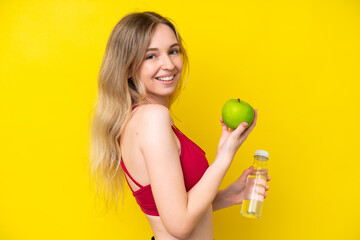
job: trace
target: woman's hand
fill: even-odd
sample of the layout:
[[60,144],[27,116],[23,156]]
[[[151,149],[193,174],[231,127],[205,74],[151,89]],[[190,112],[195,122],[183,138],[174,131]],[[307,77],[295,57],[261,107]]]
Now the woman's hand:
[[251,167],[245,170],[240,177],[224,190],[226,193],[225,195],[232,204],[230,205],[241,204],[243,200],[250,199],[251,195],[253,194],[252,190],[253,188],[254,183],[255,184],[259,187],[256,187],[255,191],[259,196],[259,200],[261,201],[265,198],[267,197],[267,192],[270,187],[265,183],[267,182],[271,180],[271,176],[267,176],[266,182],[264,181],[266,180],[258,179],[250,179],[250,180],[246,186],[248,174],[249,175],[254,169],[252,165]]
[[248,124],[245,122],[241,123],[235,130],[231,129],[228,128],[223,121],[221,117],[220,121],[222,126],[222,134],[220,138],[218,146],[217,153],[218,154],[225,152],[229,153],[233,157],[239,148],[242,144],[247,138],[250,133],[256,125],[257,117],[257,109],[255,109],[254,112],[254,119],[251,125],[247,128],[246,128]]
[[[246,185],[248,176],[253,170],[253,165],[251,167],[245,170],[240,177],[225,189],[218,192],[218,193],[213,202],[213,209],[214,211],[235,205],[240,204],[245,200],[250,198],[252,191],[252,184],[250,184]],[[257,181],[252,183],[255,184],[264,186],[262,187],[258,187],[256,192],[259,194],[259,200],[266,198],[268,194],[267,192],[270,187],[264,182]],[[268,176],[266,182],[270,181],[272,177]]]

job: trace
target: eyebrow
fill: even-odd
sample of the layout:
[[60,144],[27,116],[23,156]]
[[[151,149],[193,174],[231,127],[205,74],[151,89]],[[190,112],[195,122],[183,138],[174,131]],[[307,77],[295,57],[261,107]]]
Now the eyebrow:
[[[155,51],[160,49],[157,48],[148,48],[146,51],[146,52],[151,51]],[[177,43],[172,44],[169,48],[171,48],[175,46],[179,46],[179,44]]]

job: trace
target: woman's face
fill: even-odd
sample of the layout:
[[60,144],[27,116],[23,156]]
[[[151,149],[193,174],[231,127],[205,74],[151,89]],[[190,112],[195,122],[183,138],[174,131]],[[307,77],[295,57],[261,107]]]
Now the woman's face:
[[146,99],[152,103],[163,103],[164,101],[168,101],[170,95],[174,92],[183,68],[183,63],[181,58],[179,45],[175,35],[171,28],[164,24],[158,24],[155,29],[152,36],[143,61],[140,67],[139,73],[140,75],[140,81],[142,81],[146,88],[147,94]]

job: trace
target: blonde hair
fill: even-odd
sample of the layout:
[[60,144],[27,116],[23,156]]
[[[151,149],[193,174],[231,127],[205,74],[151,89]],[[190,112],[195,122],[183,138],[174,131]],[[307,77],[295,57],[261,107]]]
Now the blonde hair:
[[120,138],[126,124],[131,117],[132,107],[145,102],[146,91],[145,87],[139,79],[139,69],[145,55],[146,50],[150,42],[152,34],[158,24],[165,24],[171,28],[176,36],[180,47],[180,51],[183,63],[183,70],[178,84],[174,92],[170,97],[170,105],[176,100],[182,87],[185,71],[188,75],[188,58],[183,45],[183,41],[173,23],[168,19],[153,12],[138,12],[128,14],[120,20],[114,28],[108,40],[98,77],[98,97],[94,106],[92,118],[90,124],[90,157],[89,161],[90,179],[95,186],[96,194],[102,191],[107,208],[115,201],[117,208],[123,190],[124,176],[123,170],[120,166],[121,154],[119,143]]

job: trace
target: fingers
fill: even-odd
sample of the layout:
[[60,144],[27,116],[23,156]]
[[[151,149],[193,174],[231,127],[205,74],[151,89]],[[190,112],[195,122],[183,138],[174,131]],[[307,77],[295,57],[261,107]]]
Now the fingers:
[[271,186],[266,185],[264,180],[262,179],[257,179],[254,181],[249,181],[247,182],[249,185],[254,187],[255,188],[259,187],[265,189],[263,190],[268,191],[270,187]]
[[254,191],[251,197],[251,199],[255,199],[262,202],[264,198],[265,199],[268,195],[269,194],[265,191],[268,191],[270,187],[269,186],[263,187],[258,186],[253,189],[253,191]]
[[247,134],[246,135],[246,136],[250,134],[249,133],[253,130],[256,125],[258,115],[257,111],[258,112],[256,108],[254,111],[254,117],[253,121],[249,127],[248,127],[243,135]]
[[[270,186],[267,185],[265,188],[265,191],[268,191],[270,187]],[[268,195],[268,194],[269,193],[265,192],[264,196],[264,200]],[[269,177],[267,178],[269,179]],[[268,181],[269,181],[270,180],[268,180]]]
[[264,187],[266,186],[266,182],[263,178],[259,177],[260,178],[255,178],[255,180],[254,184],[257,185]]
[[224,122],[222,118],[220,118],[220,121],[222,126],[222,130],[223,132],[228,130],[228,128],[226,124]]
[[258,185],[264,187],[266,186],[266,182],[261,175],[258,176],[250,178],[247,179],[247,184],[250,186]]
[[245,169],[239,179],[245,181],[246,181],[246,180],[248,176],[254,169],[254,168],[255,167],[251,166],[247,169]]
[[244,131],[245,131],[247,126],[248,126],[248,123],[244,122],[242,123],[234,130],[234,134],[240,138],[240,137]]
[[249,168],[243,171],[243,175],[247,175],[246,176],[250,174],[254,169],[254,166],[250,166]]
[[[268,191],[270,187],[271,186],[266,185],[265,191]],[[269,175],[267,178],[267,182],[268,182],[272,179],[271,178]]]
[[255,127],[257,120],[258,115],[258,111],[256,108],[254,111],[254,118],[252,123],[251,124],[249,128],[253,128],[252,129]]
[[[259,201],[261,201],[267,197],[268,195],[267,191],[269,191],[270,187],[271,186],[265,185],[265,180],[263,179],[254,179],[255,181],[251,183],[255,184],[252,186],[254,186],[252,190],[251,199],[255,199]],[[269,177],[268,178],[269,180]]]
[[256,126],[257,118],[257,109],[255,109],[254,112],[254,119],[250,126],[248,128],[248,123],[244,122],[239,125],[235,130],[234,132],[237,134],[238,138],[243,137],[245,140],[247,137],[254,128]]
[[[235,130],[230,128],[230,130],[228,127],[224,122],[222,118],[220,118],[220,120],[222,127],[222,133],[220,141],[220,148],[222,144],[222,143],[227,142],[229,143],[230,150],[236,152],[241,145],[246,139],[249,134],[255,126],[256,125],[257,117],[257,109],[255,109],[254,112],[254,119],[251,125],[249,126],[248,127],[248,123],[244,122],[241,123]],[[229,139],[228,141],[226,140]]]
[[264,198],[265,198],[264,195],[262,195],[256,194],[258,195],[253,195],[251,199],[254,200],[261,202],[263,202]]
[[255,188],[255,192],[259,194],[264,195],[265,193],[265,188],[263,187],[256,186]]

